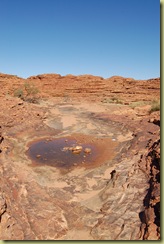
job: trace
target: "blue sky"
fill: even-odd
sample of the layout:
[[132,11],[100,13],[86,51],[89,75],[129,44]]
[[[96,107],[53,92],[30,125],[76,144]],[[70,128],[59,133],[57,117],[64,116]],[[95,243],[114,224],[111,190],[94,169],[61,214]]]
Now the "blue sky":
[[17,75],[25,78],[32,75],[47,73],[57,73],[62,75],[71,74],[77,75],[86,74],[98,75],[106,78],[114,75],[118,75],[126,77],[132,77],[136,79],[147,79],[160,76],[160,0],[0,0],[0,72]]

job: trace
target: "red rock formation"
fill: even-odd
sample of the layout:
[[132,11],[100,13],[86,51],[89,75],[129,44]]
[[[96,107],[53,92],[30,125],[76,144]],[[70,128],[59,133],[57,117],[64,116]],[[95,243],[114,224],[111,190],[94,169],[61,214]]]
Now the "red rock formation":
[[140,165],[145,171],[149,177],[149,187],[146,197],[145,195],[144,204],[145,210],[141,213],[142,229],[142,238],[145,240],[160,240],[160,135],[158,135],[157,140],[149,142],[147,151],[142,157],[140,163]]
[[[0,100],[1,104],[0,117],[0,158],[1,162],[0,167],[0,239],[11,240],[70,240],[74,238],[92,240],[160,240],[160,234],[160,115],[160,111],[149,113],[151,104],[144,105],[139,104],[133,108],[128,105],[133,102],[160,100],[160,79],[138,80],[116,76],[106,79],[101,77],[88,75],[76,76],[71,75],[63,76],[56,74],[47,74],[32,76],[26,79],[0,73]],[[63,129],[62,133],[67,129],[66,133],[81,133],[86,131],[89,135],[96,136],[97,131],[100,130],[101,137],[111,136],[112,140],[120,143],[117,149],[118,154],[111,167],[105,164],[104,168],[85,171],[81,176],[79,167],[75,173],[69,172],[60,174],[53,168],[44,166],[36,168],[30,165],[30,161],[25,154],[28,140],[33,140],[41,136],[54,136],[61,131],[65,123],[67,127]],[[25,81],[34,84],[39,90],[39,104],[29,103],[13,96],[16,89],[23,88]],[[54,123],[58,128],[52,128]]]

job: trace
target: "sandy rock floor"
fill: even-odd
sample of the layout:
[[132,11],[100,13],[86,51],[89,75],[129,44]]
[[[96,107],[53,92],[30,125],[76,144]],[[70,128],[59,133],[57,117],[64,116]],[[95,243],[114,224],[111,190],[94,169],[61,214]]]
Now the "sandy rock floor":
[[[80,102],[79,99],[56,97],[40,99],[38,105],[22,101],[21,99],[7,95],[1,97],[0,123],[1,127],[0,139],[1,143],[0,188],[0,239],[5,240],[140,240],[144,239],[157,241],[160,237],[160,227],[158,214],[160,199],[160,183],[157,176],[160,171],[159,165],[160,153],[159,139],[160,135],[159,118],[159,112],[148,114],[149,106],[132,108],[128,105],[86,101]],[[35,158],[31,159],[29,155],[29,149],[35,143],[41,140],[48,144],[51,140],[57,140],[61,138],[75,140],[77,145],[94,146],[91,152],[93,159],[87,162],[87,156],[79,163],[71,163],[71,158],[78,155],[71,155],[68,168],[48,162],[40,163]],[[54,155],[54,163],[56,159]]]
[[[71,75],[63,76],[56,74],[44,74],[23,79],[19,77],[0,73],[0,102],[1,106],[0,113],[0,239],[5,240],[160,240],[160,111],[149,113],[152,101],[160,99],[160,79],[138,80],[116,76],[106,79],[89,75],[75,76]],[[70,141],[72,146],[89,147],[92,153],[86,155],[83,151],[79,156],[68,151],[62,151],[67,145]],[[25,84],[39,91],[37,99],[30,96],[25,88]],[[30,151],[35,144],[40,143],[39,150],[31,156]],[[21,90],[24,94],[25,101],[13,96]],[[53,151],[49,155],[51,155],[51,162],[48,158],[46,150]],[[57,147],[62,156],[56,154]],[[59,146],[53,148],[53,141]],[[60,148],[59,141],[63,143]],[[30,102],[39,101],[36,104]],[[40,161],[44,157],[45,161]]]

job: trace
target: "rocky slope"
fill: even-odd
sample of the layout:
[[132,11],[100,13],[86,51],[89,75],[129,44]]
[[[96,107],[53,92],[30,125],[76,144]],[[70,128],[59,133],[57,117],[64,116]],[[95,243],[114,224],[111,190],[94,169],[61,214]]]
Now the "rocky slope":
[[[80,99],[85,99],[89,98],[94,101],[94,100],[99,101],[104,99],[113,98],[120,99],[127,102],[138,101],[150,101],[154,98],[155,99],[159,98],[159,89],[160,83],[159,78],[155,79],[145,80],[135,80],[131,78],[127,78],[116,76],[106,79],[100,77],[88,75],[75,76],[71,75],[64,76],[56,75],[44,75],[34,76],[27,78],[36,84],[40,85],[40,89],[43,91],[45,96],[47,95],[56,96],[80,97]],[[136,81],[137,83],[137,90],[136,87]],[[51,92],[49,91],[51,87]]]
[[[137,81],[131,78],[125,78],[117,76],[106,79],[89,75],[78,76],[68,75],[64,77],[56,74],[47,74],[30,77],[26,79],[0,73],[0,82],[1,86],[0,97],[1,104],[0,117],[0,175],[0,239],[7,240],[160,240],[160,111],[150,112],[152,100],[160,100],[160,78],[141,81]],[[69,137],[74,138],[80,143],[93,144],[98,150],[99,154],[96,160],[90,165],[84,162],[79,165],[75,164],[67,169],[54,167],[47,164],[39,166],[31,163],[31,159],[27,156],[27,151],[32,142],[43,138],[46,144],[51,139],[65,138],[66,142]],[[29,94],[37,98],[31,100],[25,95],[19,98],[14,96],[16,90],[22,90],[28,92],[24,84],[32,84],[32,89],[36,87],[40,91],[36,94]]]
[[[126,103],[134,102],[139,101],[150,101],[160,99],[160,95],[159,91],[160,87],[160,78],[155,78],[147,80],[135,80],[132,78],[126,78],[118,76],[114,76],[110,78],[105,79],[99,76],[85,75],[78,76],[70,75],[62,76],[58,74],[44,74],[36,76],[32,76],[27,79],[23,79],[16,76],[8,75],[0,73],[0,83],[2,87],[1,95],[5,95],[8,94],[13,95],[15,90],[22,87],[25,81],[26,82],[34,83],[39,90],[41,97],[60,97],[81,99],[93,101],[108,101],[108,99],[119,100]],[[137,83],[137,89],[135,88]]]

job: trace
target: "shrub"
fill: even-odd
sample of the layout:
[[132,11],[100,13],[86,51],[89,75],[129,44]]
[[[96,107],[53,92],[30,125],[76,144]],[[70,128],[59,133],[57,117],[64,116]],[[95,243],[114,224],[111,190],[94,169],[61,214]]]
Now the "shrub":
[[21,98],[22,100],[34,103],[37,102],[38,97],[36,96],[39,92],[38,88],[32,83],[26,82],[25,82],[22,89],[21,88],[17,89],[14,93],[14,96]]
[[24,88],[26,92],[26,96],[33,96],[37,94],[39,92],[35,85],[32,83],[30,84],[29,82],[25,82],[24,84]]
[[138,107],[143,106],[149,104],[148,102],[144,101],[135,101],[137,102],[132,102],[129,106],[134,109],[136,107]]
[[112,103],[120,104],[124,103],[118,98],[117,97],[113,97],[111,100],[114,102]]
[[17,89],[16,91],[15,89],[14,96],[16,97],[20,97],[18,98],[24,99],[24,94],[22,89]]
[[149,113],[150,112],[151,113],[155,111],[160,111],[160,101],[158,100],[153,100],[151,106]]
[[123,104],[123,102],[118,98],[114,97],[110,98],[112,99],[106,98],[100,102],[107,103],[112,103],[119,104]]

